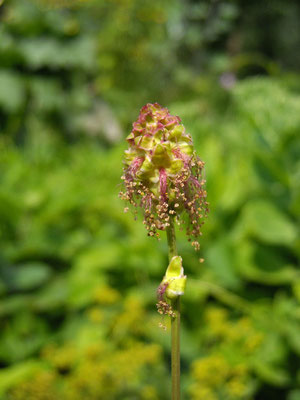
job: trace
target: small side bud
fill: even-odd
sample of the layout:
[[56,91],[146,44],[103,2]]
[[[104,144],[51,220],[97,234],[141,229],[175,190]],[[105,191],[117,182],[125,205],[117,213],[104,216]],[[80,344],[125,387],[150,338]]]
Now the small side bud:
[[174,256],[171,261],[168,267],[165,275],[161,284],[166,287],[165,294],[168,299],[172,300],[179,296],[183,295],[185,290],[186,282],[187,277],[184,274],[184,270],[182,264],[182,258],[179,256]]

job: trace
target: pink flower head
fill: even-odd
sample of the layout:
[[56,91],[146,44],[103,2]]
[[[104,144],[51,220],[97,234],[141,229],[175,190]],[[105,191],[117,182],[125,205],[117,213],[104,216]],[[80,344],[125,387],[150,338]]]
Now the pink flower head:
[[158,230],[165,230],[169,225],[170,218],[174,217],[178,225],[185,226],[187,234],[190,240],[194,238],[192,243],[197,250],[200,246],[196,239],[200,236],[204,218],[208,212],[208,204],[206,200],[206,192],[204,188],[205,181],[203,175],[204,163],[196,155],[191,136],[187,133],[178,116],[172,116],[166,108],[161,107],[158,103],[145,105],[141,110],[137,121],[133,123],[133,129],[126,139],[129,146],[125,153],[123,178],[125,190],[120,193],[121,198],[127,201],[135,208],[139,207],[143,209],[144,223],[150,236],[159,236]]

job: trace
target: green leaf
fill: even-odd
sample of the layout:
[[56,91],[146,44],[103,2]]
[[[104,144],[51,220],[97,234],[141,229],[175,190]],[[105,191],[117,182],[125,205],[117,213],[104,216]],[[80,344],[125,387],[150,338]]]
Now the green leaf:
[[299,273],[297,269],[290,265],[278,264],[270,259],[266,260],[267,265],[261,265],[255,261],[255,258],[257,251],[256,247],[250,242],[239,242],[236,252],[236,260],[237,269],[241,275],[251,281],[262,283],[269,285],[289,284],[299,277]]
[[9,323],[5,323],[1,333],[0,348],[0,359],[8,363],[13,363],[23,361],[37,352],[46,343],[48,338],[47,329],[47,325],[44,320],[29,312],[29,307],[24,310],[18,310],[17,314],[10,318]]
[[[234,90],[234,95],[237,101],[238,108],[248,117],[250,122],[255,129],[250,137],[255,140],[257,132],[270,149],[277,146],[282,135],[294,130],[298,129],[300,121],[300,99],[299,95],[294,95],[285,88],[277,81],[267,78],[252,78],[239,83]],[[262,141],[253,142],[254,145],[262,145]]]
[[16,289],[27,290],[35,288],[42,285],[49,280],[52,274],[50,267],[48,265],[38,262],[31,262],[23,265],[19,265],[14,269],[13,278],[13,284]]
[[287,398],[287,400],[300,400],[300,390],[294,390],[290,392]]
[[0,396],[4,395],[4,393],[12,387],[20,383],[32,375],[40,368],[41,364],[40,362],[33,360],[28,360],[30,361],[23,362],[8,368],[6,368],[0,371]]
[[285,345],[284,341],[274,329],[275,327],[274,325],[270,325],[266,328],[267,330],[267,336],[263,342],[263,344],[260,348],[260,350],[250,362],[255,372],[263,381],[267,382],[276,386],[285,386],[289,383],[289,378],[287,370],[282,366],[287,354],[287,349]]
[[88,248],[77,257],[76,263],[70,272],[69,278],[70,286],[70,296],[69,300],[72,305],[83,305],[89,303],[93,298],[95,289],[105,281],[105,275],[103,272],[118,264],[122,265],[120,258],[120,248],[113,244],[107,244],[106,246],[92,247]]
[[25,86],[23,81],[21,77],[15,73],[9,72],[4,70],[0,70],[0,108],[2,108],[8,112],[14,112],[21,108],[24,103],[25,99]]
[[58,110],[63,107],[66,100],[64,93],[62,89],[56,80],[44,79],[35,79],[31,81],[31,90],[33,97],[33,101],[35,105],[38,110],[45,111]]
[[235,270],[235,262],[232,249],[227,239],[222,239],[211,245],[206,254],[206,259],[209,267],[214,273],[216,277],[225,287],[232,288],[237,288],[241,282]]
[[34,299],[31,303],[32,307],[39,311],[43,311],[57,309],[60,307],[65,306],[69,293],[69,288],[68,281],[64,278],[58,277],[52,281],[44,288],[39,292],[37,292]]
[[25,310],[29,305],[30,301],[30,299],[29,295],[25,295],[23,294],[21,295],[8,296],[3,300],[1,301],[0,306],[0,315],[1,317],[16,313],[17,312]]
[[46,67],[55,68],[68,68],[75,67],[83,69],[92,69],[95,65],[96,56],[94,39],[83,37],[74,39],[67,43],[55,39],[50,37],[37,37],[35,38],[25,40],[19,45],[26,63],[31,67],[36,68]]
[[249,235],[266,243],[290,246],[297,237],[297,231],[296,227],[291,220],[270,202],[263,200],[256,200],[248,203],[244,208],[240,219],[233,233],[234,237],[237,237],[241,235]]
[[266,382],[276,386],[283,387],[287,386],[289,382],[289,377],[288,373],[285,369],[278,367],[272,366],[271,364],[267,364],[261,361],[261,362],[258,361],[253,363],[253,366],[256,373],[262,380]]

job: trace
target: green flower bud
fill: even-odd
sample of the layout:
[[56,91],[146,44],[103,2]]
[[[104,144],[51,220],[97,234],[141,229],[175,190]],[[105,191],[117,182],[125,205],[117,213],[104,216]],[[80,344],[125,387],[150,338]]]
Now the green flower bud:
[[168,267],[165,275],[161,284],[161,286],[166,287],[165,293],[167,298],[172,300],[173,299],[184,294],[186,283],[186,275],[184,275],[184,271],[182,265],[182,258],[179,256],[174,256],[171,261]]
[[172,301],[178,297],[183,295],[185,290],[186,282],[187,277],[184,275],[184,271],[182,265],[182,258],[179,256],[174,256],[171,260],[167,269],[164,277],[162,281],[157,290],[157,299],[158,297],[157,308],[158,312],[162,315],[167,315],[171,317],[175,317],[176,315],[172,307]]
[[[203,220],[208,212],[208,204],[206,200],[206,192],[204,188],[203,170],[204,164],[196,155],[191,137],[185,130],[179,117],[170,115],[168,109],[156,104],[148,104],[142,108],[138,119],[133,124],[133,129],[127,137],[129,148],[125,151],[123,180],[126,190],[119,193],[121,197],[135,207],[141,207],[144,212],[144,223],[150,236],[159,236],[157,230],[165,230],[169,225],[170,216],[174,216],[178,225],[184,224],[189,238],[196,238],[201,235],[200,229],[203,224]],[[195,239],[192,243],[196,249],[200,248],[198,243]]]

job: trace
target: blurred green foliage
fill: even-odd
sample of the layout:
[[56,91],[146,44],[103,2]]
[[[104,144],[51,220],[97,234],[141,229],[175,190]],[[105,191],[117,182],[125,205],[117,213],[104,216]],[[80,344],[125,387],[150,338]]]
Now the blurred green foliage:
[[198,152],[206,162],[207,189],[212,211],[204,228],[200,254],[194,251],[182,233],[178,231],[178,245],[189,280],[183,302],[182,357],[183,399],[208,400],[300,400],[300,278],[299,269],[300,163],[300,84],[298,48],[300,37],[296,16],[300,13],[299,2],[278,0],[270,2],[223,1],[111,0],[106,1],[10,0],[0,6],[0,333],[0,398],[4,400],[122,400],[162,400],[170,398],[169,365],[169,333],[158,328],[161,318],[155,311],[156,289],[168,264],[166,242],[148,238],[142,223],[123,213],[124,204],[118,199],[125,136],[144,102],[159,101],[180,117],[193,138]]

